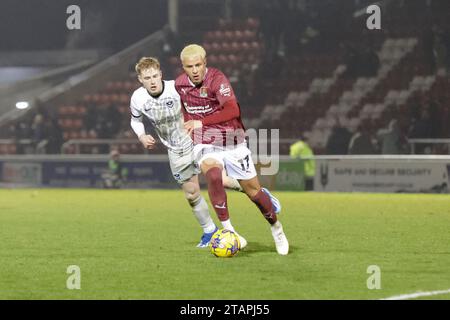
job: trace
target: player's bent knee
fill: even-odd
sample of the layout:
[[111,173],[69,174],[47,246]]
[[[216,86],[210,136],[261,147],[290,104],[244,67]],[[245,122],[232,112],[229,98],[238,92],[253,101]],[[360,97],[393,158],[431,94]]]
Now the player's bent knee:
[[205,175],[208,182],[211,181],[218,181],[222,180],[222,170],[221,168],[213,167],[208,170]]

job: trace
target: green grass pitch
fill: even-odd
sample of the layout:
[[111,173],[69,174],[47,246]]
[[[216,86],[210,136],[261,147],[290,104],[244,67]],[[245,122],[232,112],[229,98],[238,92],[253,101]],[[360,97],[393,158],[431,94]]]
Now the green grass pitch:
[[[445,195],[361,194],[339,194],[274,192],[284,206],[280,217],[291,246],[291,253],[287,256],[277,255],[268,225],[253,203],[245,195],[235,192],[228,192],[229,207],[234,226],[249,242],[248,247],[233,258],[224,259],[216,258],[206,249],[195,248],[202,233],[180,190],[28,190],[3,190],[0,195],[0,299],[289,299],[376,299],[422,291],[446,290],[450,288],[450,197]],[[66,286],[69,265],[78,265],[81,271],[81,290],[69,290]],[[381,288],[369,290],[366,282],[371,275],[366,271],[370,265],[379,266],[381,273]],[[427,298],[450,299],[450,293]]]

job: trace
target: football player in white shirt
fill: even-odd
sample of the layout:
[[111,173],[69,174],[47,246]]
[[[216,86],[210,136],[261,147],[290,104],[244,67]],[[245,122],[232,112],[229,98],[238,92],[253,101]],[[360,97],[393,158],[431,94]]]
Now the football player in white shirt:
[[[152,135],[146,133],[143,121],[144,115],[149,120],[162,143],[167,147],[171,171],[176,181],[180,184],[196,218],[203,229],[203,235],[197,247],[207,247],[213,234],[217,228],[210,215],[207,203],[201,194],[197,175],[201,172],[193,156],[193,143],[183,126],[183,117],[180,98],[174,86],[175,81],[162,80],[162,74],[159,61],[152,57],[142,57],[135,67],[141,87],[132,94],[130,106],[131,112],[131,126],[145,149],[154,149],[156,141]],[[239,183],[234,179],[224,175],[223,183],[226,188],[237,190],[241,190]],[[246,243],[245,239],[241,237],[241,248],[245,247]]]

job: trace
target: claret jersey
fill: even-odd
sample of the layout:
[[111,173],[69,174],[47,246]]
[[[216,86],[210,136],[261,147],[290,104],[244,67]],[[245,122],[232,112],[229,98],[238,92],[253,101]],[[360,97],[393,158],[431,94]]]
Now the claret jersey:
[[[180,96],[183,106],[184,117],[185,121],[192,120],[201,120],[209,115],[219,111],[223,108],[223,104],[229,100],[236,99],[234,92],[230,83],[226,76],[220,70],[208,67],[202,84],[197,86],[192,83],[186,73],[180,76],[176,80],[175,85],[176,89]],[[212,136],[216,137],[218,132],[222,132],[222,139],[221,144],[234,144],[243,142],[243,135],[244,127],[240,117],[228,121],[216,124],[203,126],[202,133],[194,131],[194,143],[214,144],[218,143],[217,138],[213,143]],[[226,138],[231,136],[231,140]]]

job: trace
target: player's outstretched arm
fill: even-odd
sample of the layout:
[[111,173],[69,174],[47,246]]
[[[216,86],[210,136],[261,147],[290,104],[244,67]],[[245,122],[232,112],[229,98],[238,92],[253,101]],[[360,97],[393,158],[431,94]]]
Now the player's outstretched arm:
[[184,127],[187,131],[189,135],[193,130],[202,128],[203,125],[211,125],[228,121],[233,119],[239,117],[240,113],[239,107],[236,101],[233,99],[226,102],[225,103],[222,109],[218,111],[213,114],[207,116],[201,120],[189,120],[184,123]]
[[156,142],[154,138],[150,135],[145,133],[145,127],[142,121],[142,116],[138,117],[132,115],[131,121],[130,123],[132,128],[139,140],[146,149],[153,149],[155,146]]

